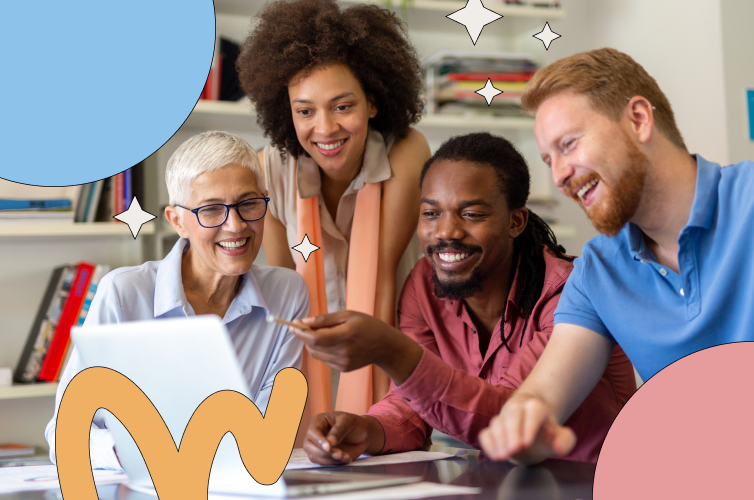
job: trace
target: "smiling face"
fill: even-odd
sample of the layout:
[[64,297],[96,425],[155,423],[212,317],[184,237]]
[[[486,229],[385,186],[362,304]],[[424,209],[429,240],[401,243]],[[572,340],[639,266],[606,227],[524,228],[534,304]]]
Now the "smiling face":
[[420,217],[417,232],[424,253],[432,263],[435,273],[435,294],[439,297],[458,299],[469,298],[482,290],[485,282],[498,279],[511,269],[514,238],[519,235],[523,227],[511,229],[511,216],[505,197],[500,190],[496,173],[492,166],[466,161],[438,160],[430,168],[423,179]]
[[315,68],[305,78],[298,75],[292,79],[288,89],[294,125],[299,142],[304,149],[316,162],[326,174],[336,176],[340,173],[347,175],[355,175],[361,164],[367,136],[369,119],[376,116],[377,110],[367,97],[361,85],[348,67],[339,64]]
[[[190,248],[188,258],[192,259],[192,268],[200,272],[199,276],[240,276],[250,269],[259,251],[262,242],[264,218],[249,223],[241,219],[236,209],[231,209],[224,224],[213,228],[205,228],[200,225],[195,214],[181,208],[169,207],[166,214],[180,236],[190,240]],[[250,169],[235,164],[217,170],[199,175],[191,184],[191,195],[185,206],[192,209],[216,203],[233,204],[251,198],[267,196],[258,187],[255,175]],[[178,210],[183,211],[182,220],[178,216]]]
[[633,218],[641,203],[650,162],[631,138],[621,122],[615,122],[594,110],[585,96],[566,92],[548,98],[540,105],[535,118],[535,135],[543,160],[550,166],[554,183],[563,194],[575,200],[584,210],[597,230],[608,235],[616,235],[625,224]]

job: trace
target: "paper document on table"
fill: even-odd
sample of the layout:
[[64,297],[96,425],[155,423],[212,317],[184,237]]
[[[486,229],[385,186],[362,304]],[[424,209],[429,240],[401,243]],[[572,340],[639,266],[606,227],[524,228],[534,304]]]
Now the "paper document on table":
[[[0,494],[23,491],[43,490],[59,488],[57,469],[56,465],[45,465],[43,466],[8,467],[0,468]],[[124,482],[128,480],[128,476],[123,471],[101,470],[93,470],[93,476],[96,484],[111,484]]]
[[[398,500],[408,500],[444,496],[476,494],[481,493],[481,488],[469,487],[427,482],[420,482],[406,485],[351,491],[340,493],[311,496],[305,498],[315,500],[387,500],[391,499]],[[248,500],[253,499],[270,500],[270,497],[242,495],[219,494],[209,492],[207,500]],[[129,488],[137,492],[156,496],[155,490],[128,484]]]
[[[381,455],[376,456],[362,455],[356,460],[348,465],[355,466],[364,466],[394,464],[439,460],[466,454],[466,449],[458,449],[455,454],[440,452],[413,451]],[[285,469],[290,470],[324,467],[309,460],[307,455],[302,448],[295,448]]]

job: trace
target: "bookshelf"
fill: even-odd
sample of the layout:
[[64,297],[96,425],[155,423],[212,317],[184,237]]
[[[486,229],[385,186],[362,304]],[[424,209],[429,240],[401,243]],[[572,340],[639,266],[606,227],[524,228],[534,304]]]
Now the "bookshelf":
[[[55,396],[57,390],[58,384],[56,383],[38,382],[39,383],[23,384],[15,384],[9,387],[0,387],[0,400],[5,400],[29,398],[48,396]],[[53,415],[50,412],[50,417]]]
[[[94,223],[52,224],[0,224],[0,238],[13,237],[78,237],[83,236],[106,237],[133,237],[127,225],[119,223],[96,222]],[[155,234],[155,225],[152,221],[142,226],[138,236]]]
[[[194,109],[184,124],[183,128],[195,130],[209,130],[227,128],[246,130],[251,130],[261,133],[262,131],[256,123],[256,115],[252,104],[246,100],[238,102],[216,101],[199,100]],[[417,125],[418,129],[436,132],[477,129],[500,130],[533,130],[534,122],[532,118],[526,117],[499,117],[479,115],[467,115],[463,116],[435,114],[429,114],[423,116]]]
[[[71,223],[0,223],[0,244],[2,248],[0,263],[0,289],[4,290],[0,304],[0,366],[15,370],[54,267],[84,260],[98,264],[106,264],[113,268],[140,264],[154,255],[157,224],[153,221],[142,226],[138,238],[134,239],[127,225],[117,222]],[[0,442],[19,442],[36,446],[42,451],[48,448],[44,435],[45,426],[53,414],[57,384],[37,382],[0,388]],[[139,200],[144,210],[157,214],[157,184],[161,181],[157,175],[156,163],[150,158],[145,164],[145,198]]]
[[[561,19],[565,17],[565,13],[562,8],[506,4],[499,0],[488,0],[484,2],[485,7],[504,16],[528,18],[536,18]],[[225,14],[250,16],[255,14],[262,2],[258,1],[238,0],[215,0],[216,11]],[[465,6],[466,0],[413,0],[412,5],[408,6],[410,11],[436,11],[450,13]],[[346,0],[341,3],[347,4],[362,3],[386,6],[386,2],[382,0]],[[400,10],[399,0],[393,0],[392,5],[396,10]]]

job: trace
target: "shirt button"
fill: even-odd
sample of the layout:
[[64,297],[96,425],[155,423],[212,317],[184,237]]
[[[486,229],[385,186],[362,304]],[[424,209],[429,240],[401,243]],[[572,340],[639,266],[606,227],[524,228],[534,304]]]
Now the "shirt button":
[[472,333],[475,334],[478,332],[474,329],[472,329]]
[[340,305],[341,308],[344,308],[345,307],[345,303],[344,301],[340,301],[339,305]]
[[668,273],[666,269],[660,267],[659,272],[662,276],[667,276]]
[[338,271],[337,277],[342,279],[344,276],[343,272],[342,271]]
[[484,380],[486,379],[486,375],[485,374],[482,374],[481,373],[480,378]]
[[685,296],[684,290],[682,287],[680,290],[680,294],[681,296]]

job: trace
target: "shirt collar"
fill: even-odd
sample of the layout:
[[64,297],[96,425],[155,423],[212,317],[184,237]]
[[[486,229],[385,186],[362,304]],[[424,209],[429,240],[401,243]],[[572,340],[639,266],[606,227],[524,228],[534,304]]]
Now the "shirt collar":
[[[188,239],[180,238],[169,253],[158,265],[155,287],[154,302],[154,317],[158,317],[177,308],[181,308],[188,314],[191,309],[186,297],[182,284],[181,263],[183,254],[188,250],[190,243]],[[240,287],[225,315],[224,322],[229,322],[244,314],[250,313],[253,307],[260,307],[269,312],[256,279],[251,270],[243,275]]]
[[[359,190],[367,183],[376,183],[389,179],[392,175],[389,163],[386,159],[388,155],[386,144],[381,133],[370,128],[368,132],[362,167],[345,192],[344,196],[351,194]],[[303,200],[321,194],[321,181],[319,168],[315,161],[309,156],[302,154],[297,161],[298,166],[296,176],[299,195]]]
[[177,308],[182,308],[188,314],[190,308],[182,286],[181,261],[183,255],[189,246],[189,241],[181,237],[164,259],[159,263],[157,271],[154,295],[154,316],[156,318],[164,314]]
[[717,207],[718,197],[718,186],[721,175],[721,169],[720,165],[708,161],[696,154],[697,168],[697,174],[694,198],[689,218],[686,227],[698,227],[706,229],[711,229]]
[[[688,221],[682,232],[688,227],[698,227],[706,229],[711,229],[718,201],[718,186],[721,174],[720,165],[708,161],[696,154],[697,167],[696,182],[694,197]],[[628,236],[629,250],[635,260],[652,260],[645,243],[643,232],[634,223],[628,223],[624,230]]]

